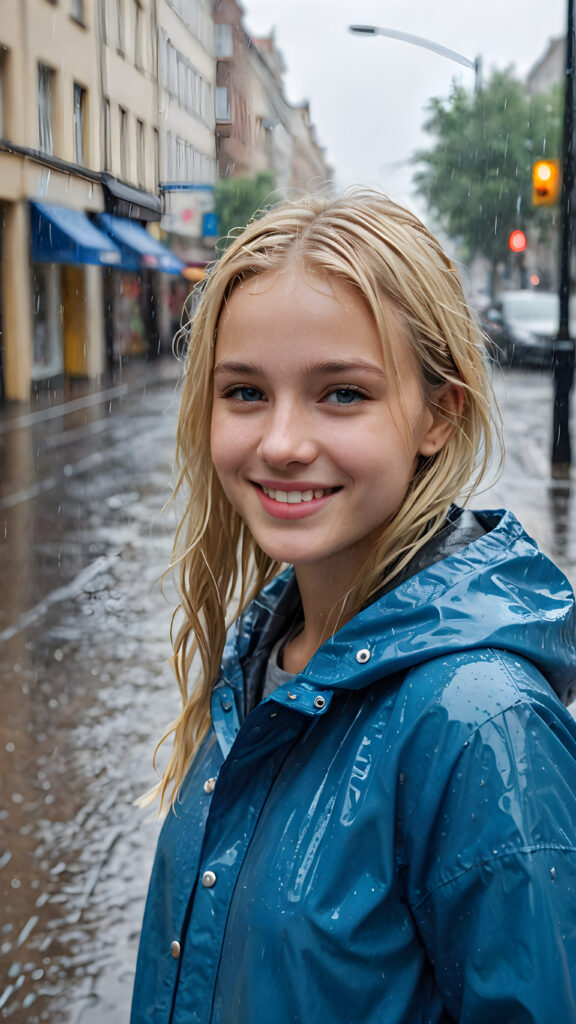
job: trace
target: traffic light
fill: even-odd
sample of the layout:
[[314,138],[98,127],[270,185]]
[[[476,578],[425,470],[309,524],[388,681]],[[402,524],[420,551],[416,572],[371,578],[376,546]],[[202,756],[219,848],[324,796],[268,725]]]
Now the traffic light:
[[533,182],[532,205],[553,205],[558,202],[560,195],[561,178],[560,163],[555,159],[543,159],[534,163],[532,174]]
[[509,248],[512,252],[519,253],[524,252],[527,247],[527,239],[525,233],[521,230],[517,229],[510,232],[508,243]]

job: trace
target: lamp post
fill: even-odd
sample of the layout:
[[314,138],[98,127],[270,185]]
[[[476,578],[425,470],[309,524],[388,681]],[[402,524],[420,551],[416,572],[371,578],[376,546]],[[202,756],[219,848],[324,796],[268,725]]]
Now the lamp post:
[[477,94],[481,87],[481,81],[482,61],[479,55],[473,61],[456,51],[422,37],[404,32],[373,25],[349,25],[349,31],[354,34],[369,36],[379,35],[398,40],[427,49],[444,57],[471,69],[475,71],[475,87]]
[[558,333],[554,341],[553,366],[554,390],[554,402],[552,452],[552,477],[556,479],[569,479],[571,462],[570,421],[570,395],[574,375],[575,353],[574,339],[570,336],[570,309],[573,193],[574,187],[574,154],[573,150],[575,90],[574,63],[576,52],[574,9],[574,0],[568,0],[566,46],[562,170],[560,202],[560,265],[559,298],[560,309]]

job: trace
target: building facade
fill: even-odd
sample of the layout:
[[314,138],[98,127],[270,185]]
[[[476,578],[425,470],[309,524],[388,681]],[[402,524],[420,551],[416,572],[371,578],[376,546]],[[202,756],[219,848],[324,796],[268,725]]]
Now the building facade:
[[186,269],[189,280],[213,258],[217,231],[214,209],[214,186],[219,176],[245,176],[272,170],[279,190],[316,187],[332,177],[313,131],[307,105],[290,106],[283,90],[284,65],[273,35],[253,41],[243,26],[243,12],[236,0],[1,0],[0,51],[0,399],[26,401],[38,390],[75,377],[99,378],[128,358],[156,355],[172,338],[188,286],[180,273]]
[[[0,203],[2,210],[0,300],[1,336],[0,395],[7,400],[28,400],[34,391],[54,381],[76,377],[97,377],[126,358],[158,352],[168,280],[177,280],[184,263],[165,246],[166,237],[161,228],[163,175],[168,175],[173,159],[181,161],[182,138],[187,159],[177,167],[181,180],[213,183],[215,168],[212,27],[209,5],[199,0],[4,0],[0,33]],[[160,82],[158,68],[168,52],[166,23],[170,15],[179,21],[173,37],[182,37],[181,25],[194,20],[202,12],[199,34],[203,39],[204,85],[201,119],[196,108],[188,116],[183,104],[172,104],[172,95]],[[187,54],[179,56],[176,80],[180,84]],[[194,59],[194,39],[190,32],[185,42]]]
[[564,36],[549,40],[547,48],[541,58],[536,62],[527,75],[526,82],[528,92],[533,95],[546,93],[555,85],[562,81],[565,71],[566,40]]
[[[68,11],[54,4],[24,0],[5,0],[0,35],[1,53],[1,98],[0,195],[3,227],[1,241],[2,390],[9,399],[28,399],[31,383],[63,372],[66,357],[77,372],[101,373],[103,354],[99,341],[102,313],[101,277],[96,264],[64,264],[30,259],[33,219],[41,232],[42,209],[58,205],[82,216],[103,209],[101,190],[91,168],[100,163],[99,102],[99,68],[94,39],[95,6],[90,1],[70,3]],[[68,55],[65,61],[58,58],[58,50]],[[113,245],[102,250],[114,252]]]
[[219,174],[223,177],[248,177],[263,171],[272,171],[279,193],[286,193],[292,188],[312,190],[328,186],[332,179],[332,172],[316,139],[307,103],[294,106],[286,100],[283,77],[286,69],[273,33],[267,37],[251,38],[244,25],[243,9],[237,0],[214,0],[214,27],[217,64],[216,76],[216,137]]
[[216,70],[211,0],[166,0],[158,5],[158,46],[159,106],[161,149],[160,160],[163,201],[162,230],[168,235],[171,248],[188,263],[200,267],[213,257],[216,229],[214,219],[214,187],[217,176],[215,125],[215,102]]

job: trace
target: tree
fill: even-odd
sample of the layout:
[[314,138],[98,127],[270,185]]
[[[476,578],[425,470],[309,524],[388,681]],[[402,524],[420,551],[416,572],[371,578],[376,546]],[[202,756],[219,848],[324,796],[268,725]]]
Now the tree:
[[560,87],[546,96],[528,97],[523,84],[508,70],[494,72],[482,91],[472,94],[459,85],[454,85],[448,101],[433,97],[429,104],[424,130],[436,139],[435,148],[415,154],[414,162],[422,166],[413,179],[449,236],[460,239],[466,259],[481,254],[491,262],[494,280],[497,264],[508,257],[508,239],[512,230],[534,223],[544,225],[550,221],[551,213],[531,206],[532,162],[543,155],[554,156],[559,154],[562,122]]
[[266,171],[247,178],[233,177],[219,179],[215,187],[215,208],[218,218],[219,240],[216,247],[221,251],[226,248],[235,232],[244,228],[254,216],[273,206],[278,200],[278,196],[274,195],[275,178],[272,172]]

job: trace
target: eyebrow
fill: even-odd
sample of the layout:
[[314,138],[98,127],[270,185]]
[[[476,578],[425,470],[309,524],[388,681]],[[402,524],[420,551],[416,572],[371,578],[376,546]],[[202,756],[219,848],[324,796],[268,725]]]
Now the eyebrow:
[[223,360],[214,366],[213,373],[214,377],[221,375],[228,374],[263,377],[265,374],[263,368],[256,364],[252,364],[229,360]]
[[[340,375],[357,372],[369,373],[380,378],[386,377],[386,372],[366,359],[350,360],[326,361],[306,365],[305,371],[308,376],[319,376]],[[213,373],[214,377],[226,374],[244,375],[255,377],[262,377],[266,376],[264,369],[258,364],[253,364],[229,360],[223,360],[214,367]]]

